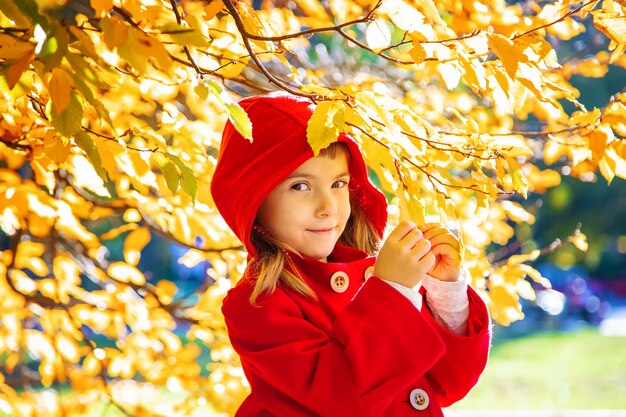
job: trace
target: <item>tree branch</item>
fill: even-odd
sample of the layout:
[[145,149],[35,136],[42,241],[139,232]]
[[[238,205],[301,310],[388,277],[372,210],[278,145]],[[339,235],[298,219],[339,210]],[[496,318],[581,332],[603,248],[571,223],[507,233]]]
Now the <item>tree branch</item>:
[[315,101],[323,99],[323,96],[316,94],[311,94],[303,93],[294,89],[276,78],[275,76],[270,73],[260,61],[253,49],[248,38],[248,33],[245,28],[244,24],[232,0],[222,0],[225,6],[233,18],[238,29],[242,37],[245,46],[250,56],[258,67],[270,82],[275,84],[282,89],[295,95],[306,97]]
[[12,149],[13,149],[21,151],[31,152],[33,148],[29,145],[24,145],[16,142],[10,141],[7,140],[2,137],[1,139],[0,137],[0,142]]
[[[200,79],[203,79],[203,74],[191,55],[189,47],[187,45],[183,45],[183,49],[188,59],[197,73]],[[182,18],[176,4],[176,0],[169,0],[175,15],[177,23],[182,26]]]

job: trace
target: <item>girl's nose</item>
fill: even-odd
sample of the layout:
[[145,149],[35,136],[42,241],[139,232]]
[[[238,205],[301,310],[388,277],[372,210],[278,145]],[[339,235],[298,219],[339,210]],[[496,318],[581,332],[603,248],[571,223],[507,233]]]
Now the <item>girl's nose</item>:
[[321,217],[325,217],[336,214],[337,210],[337,202],[335,197],[329,192],[324,192],[319,195],[317,203],[316,216]]

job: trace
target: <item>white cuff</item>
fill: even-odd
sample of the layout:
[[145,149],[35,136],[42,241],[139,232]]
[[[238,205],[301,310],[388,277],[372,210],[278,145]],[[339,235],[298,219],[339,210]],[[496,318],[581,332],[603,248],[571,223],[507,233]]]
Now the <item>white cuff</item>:
[[469,302],[467,293],[468,281],[468,274],[462,269],[460,279],[454,282],[440,281],[428,275],[422,280],[422,284],[425,288],[427,301],[430,308],[438,322],[446,327],[455,334],[460,335],[465,333],[466,329],[469,312]]
[[418,290],[419,286],[414,288],[410,288],[394,282],[382,280],[394,288],[398,291],[408,299],[409,299],[416,308],[421,311],[423,300],[421,295]]

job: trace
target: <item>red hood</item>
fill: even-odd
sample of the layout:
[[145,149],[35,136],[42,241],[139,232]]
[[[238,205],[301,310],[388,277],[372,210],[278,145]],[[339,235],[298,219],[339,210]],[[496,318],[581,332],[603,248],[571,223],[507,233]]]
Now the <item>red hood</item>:
[[[230,122],[225,125],[218,160],[211,186],[212,195],[216,206],[229,226],[245,246],[250,256],[256,256],[256,251],[250,241],[250,232],[259,207],[268,194],[291,173],[314,155],[312,150],[306,139],[307,124],[316,106],[308,99],[281,92],[276,92],[265,95],[250,97],[239,102],[248,115],[252,123],[253,141],[251,142],[241,136]],[[380,237],[382,237],[387,218],[385,197],[368,179],[366,166],[357,144],[351,137],[342,133],[337,140],[347,144],[350,154],[350,189],[352,200],[359,204],[372,221]]]

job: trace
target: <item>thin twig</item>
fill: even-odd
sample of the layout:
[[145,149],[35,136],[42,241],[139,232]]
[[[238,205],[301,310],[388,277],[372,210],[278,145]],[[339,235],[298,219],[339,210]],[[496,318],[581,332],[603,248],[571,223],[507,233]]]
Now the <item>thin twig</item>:
[[[196,71],[200,79],[203,79],[203,74],[193,58],[187,45],[183,45],[183,49],[189,61],[192,65]],[[177,23],[182,26],[182,18],[176,4],[176,0],[169,0],[175,15]]]
[[[107,140],[112,141],[119,144],[119,142],[116,138],[99,133],[92,130],[82,125],[82,129],[87,132]],[[154,153],[159,152],[159,148],[158,146],[154,148],[149,149],[143,148],[137,148],[124,143],[125,147],[128,149],[140,152],[149,152]]]
[[577,8],[567,13],[563,16],[555,21],[545,24],[527,31],[517,35],[510,39],[514,40],[524,36],[526,36],[534,32],[548,27],[556,24],[563,21],[568,17],[578,12],[590,4],[595,2],[599,2],[599,0],[590,0],[587,2],[582,4]]

